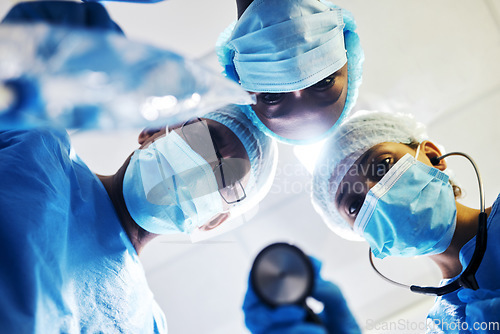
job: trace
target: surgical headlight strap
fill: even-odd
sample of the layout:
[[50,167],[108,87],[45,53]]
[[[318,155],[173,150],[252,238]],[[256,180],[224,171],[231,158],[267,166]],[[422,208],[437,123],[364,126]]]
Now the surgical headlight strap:
[[[376,267],[373,261],[373,255],[370,247],[369,252],[369,260],[371,265],[375,272],[385,280],[400,287],[407,288],[416,293],[439,296],[453,292],[462,287],[477,290],[479,287],[475,275],[482,261],[487,245],[487,215],[485,211],[485,205],[483,185],[479,171],[476,164],[472,158],[465,153],[457,152],[451,152],[439,157],[431,158],[431,163],[436,166],[440,160],[452,155],[458,155],[467,158],[471,163],[475,171],[479,186],[480,206],[478,229],[476,236],[476,242],[474,252],[470,262],[460,276],[452,282],[441,287],[424,287],[413,285],[408,285],[394,281],[381,273]],[[418,149],[416,155],[418,157]]]

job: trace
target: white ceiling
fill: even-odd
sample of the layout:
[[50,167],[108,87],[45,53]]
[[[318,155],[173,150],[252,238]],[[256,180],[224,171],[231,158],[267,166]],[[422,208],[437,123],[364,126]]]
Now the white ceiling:
[[[498,175],[498,157],[500,114],[500,2],[492,0],[404,0],[344,0],[335,2],[352,11],[358,22],[358,30],[366,56],[363,84],[357,109],[379,108],[411,112],[428,126],[429,134],[449,151],[458,150],[471,154],[479,165],[485,185],[487,205],[491,205],[500,190]],[[419,296],[389,285],[376,276],[368,266],[366,244],[344,241],[329,231],[311,207],[309,200],[310,180],[308,173],[297,160],[290,146],[280,146],[280,161],[277,178],[270,193],[259,207],[254,218],[241,227],[205,243],[191,244],[179,237],[161,237],[146,248],[141,256],[151,288],[167,317],[171,333],[211,333],[224,334],[245,333],[241,305],[246,287],[248,271],[254,257],[261,248],[274,241],[290,241],[323,261],[323,275],[341,286],[360,325],[364,327],[371,321],[395,321],[403,319],[420,325],[433,301],[432,297]],[[234,0],[169,0],[161,3],[144,5],[120,3],[106,3],[108,10],[130,38],[144,41],[180,52],[191,58],[199,58],[210,67],[218,69],[213,47],[218,35],[237,15]],[[135,146],[136,131],[108,134],[86,133],[73,136],[76,151],[98,173],[113,173]],[[438,278],[435,266],[426,261],[403,260],[383,264],[384,271],[406,282],[435,283]],[[467,194],[464,203],[478,208],[477,185],[471,168],[459,158],[450,158],[450,164]],[[0,14],[8,9],[8,2],[1,1]],[[398,333],[416,333],[412,331],[398,330]]]

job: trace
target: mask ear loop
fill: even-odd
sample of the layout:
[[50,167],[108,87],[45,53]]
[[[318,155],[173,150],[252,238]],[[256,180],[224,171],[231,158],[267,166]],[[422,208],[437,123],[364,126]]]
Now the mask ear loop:
[[476,235],[476,242],[474,251],[470,263],[457,280],[460,286],[476,290],[480,288],[475,277],[475,275],[483,259],[487,244],[487,215],[485,211],[485,202],[483,184],[482,179],[477,166],[473,159],[465,153],[459,152],[452,152],[442,156],[431,159],[431,164],[438,164],[442,159],[452,155],[458,155],[467,158],[473,166],[478,181],[480,201],[480,212],[478,220],[478,231]]
[[[371,249],[369,247],[369,260],[372,267],[377,274],[385,280],[395,285],[406,288],[415,293],[437,296],[440,296],[455,291],[461,287],[468,288],[475,290],[479,288],[475,275],[482,261],[487,245],[487,215],[485,211],[485,206],[484,193],[482,179],[476,164],[472,158],[465,153],[457,152],[451,152],[442,156],[431,158],[430,161],[433,165],[439,164],[439,161],[451,155],[458,155],[467,158],[471,163],[475,171],[479,186],[480,204],[480,210],[478,226],[478,231],[476,235],[476,242],[475,249],[469,264],[456,280],[448,284],[441,287],[424,287],[413,285],[408,285],[400,283],[390,279],[381,273],[375,266]],[[418,146],[416,156],[417,158],[420,146]]]
[[373,261],[373,254],[370,246],[369,249],[369,261],[371,265],[373,270],[381,277],[385,280],[392,284],[399,286],[404,288],[411,289],[411,287],[412,286],[401,283],[395,281],[382,274],[376,267]]

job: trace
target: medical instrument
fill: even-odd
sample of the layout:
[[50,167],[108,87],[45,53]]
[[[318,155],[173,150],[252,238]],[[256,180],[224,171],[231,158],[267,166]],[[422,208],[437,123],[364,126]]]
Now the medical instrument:
[[312,292],[315,278],[314,269],[312,264],[308,257],[296,246],[286,243],[273,243],[266,247],[257,255],[252,266],[250,281],[257,296],[265,303],[272,307],[294,304],[302,306],[307,311],[307,321],[322,325],[322,322],[318,315],[312,311],[306,303],[306,298],[310,296]]
[[1,24],[0,29],[0,86],[13,97],[12,102],[0,109],[0,128],[7,129],[45,125],[53,125],[73,129],[108,129],[155,126],[167,123],[174,124],[233,103],[242,104],[253,103],[254,99],[237,84],[214,73],[197,63],[172,52],[130,40],[115,32],[95,29],[78,29],[41,23],[33,24]]
[[474,252],[471,261],[458,278],[443,286],[439,287],[424,287],[413,285],[408,285],[397,282],[383,275],[375,266],[373,261],[371,248],[369,251],[369,260],[372,267],[378,275],[387,281],[401,287],[408,288],[413,292],[423,294],[440,296],[457,290],[462,287],[477,290],[479,286],[476,280],[475,275],[480,265],[486,249],[487,243],[487,215],[485,211],[485,205],[483,185],[481,177],[477,166],[473,159],[467,154],[460,152],[450,152],[439,157],[435,157],[430,160],[433,165],[437,165],[439,161],[449,156],[456,155],[466,157],[473,166],[478,181],[480,202],[480,212],[478,218],[478,230],[476,236],[476,240]]

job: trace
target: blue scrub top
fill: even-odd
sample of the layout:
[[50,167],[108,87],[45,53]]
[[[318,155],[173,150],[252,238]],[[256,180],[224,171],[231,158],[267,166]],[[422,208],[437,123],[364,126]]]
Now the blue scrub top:
[[[487,248],[480,266],[476,274],[476,279],[479,285],[480,289],[493,290],[500,290],[500,194],[492,207],[492,211],[487,220],[488,232]],[[429,312],[428,319],[443,325],[437,326],[432,326],[428,324],[429,329],[427,333],[475,333],[472,328],[469,330],[466,317],[466,308],[467,304],[461,301],[458,296],[458,292],[464,288],[462,288],[454,292],[438,297],[433,307]],[[460,249],[460,261],[463,268],[466,268],[472,257],[476,243],[476,236]],[[489,316],[491,321],[500,321],[500,314],[494,314]],[[444,285],[457,278],[442,280],[441,285]]]
[[19,130],[0,132],[0,255],[0,332],[5,333],[154,333],[166,333],[166,321],[163,312],[159,309],[147,284],[145,274],[136,252],[121,225],[105,189],[100,181],[72,151],[67,133],[63,130],[45,128],[33,130]]

